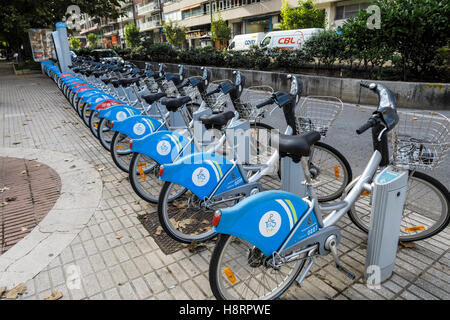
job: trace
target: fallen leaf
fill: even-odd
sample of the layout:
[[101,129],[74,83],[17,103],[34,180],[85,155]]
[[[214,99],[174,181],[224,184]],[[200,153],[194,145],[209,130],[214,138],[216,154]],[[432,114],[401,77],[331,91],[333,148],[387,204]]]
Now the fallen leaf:
[[119,234],[120,235],[116,235],[115,238],[117,239],[121,239],[123,236]]
[[9,190],[9,188],[7,187],[2,187],[4,188],[0,188],[0,193],[2,193],[7,190]]
[[4,201],[0,203],[0,207],[3,207],[7,205],[9,203],[5,201]]
[[22,174],[26,174],[27,172],[28,171],[24,170],[20,173]]
[[415,244],[412,242],[401,242],[400,240],[400,245],[406,248],[415,248]]
[[155,235],[160,235],[162,233],[163,229],[161,226],[158,226],[156,230]]
[[106,169],[103,167],[96,169],[100,172],[104,171]]
[[17,200],[17,197],[8,197],[4,200],[7,202],[11,202]]
[[44,298],[44,300],[56,300],[60,299],[63,295],[61,292],[57,291],[53,291],[50,295]]
[[5,286],[1,287],[0,288],[0,299],[3,295],[5,291],[6,292],[7,287]]
[[41,165],[42,164],[37,164],[33,167],[40,167]]
[[21,230],[23,232],[28,231],[28,228],[24,227],[22,227]]
[[73,165],[68,168],[72,169],[76,167],[76,166],[77,165]]
[[197,253],[202,250],[206,249],[206,245],[203,243],[198,243],[194,240],[189,244],[188,249],[191,253]]
[[11,144],[16,145],[22,143],[20,142],[16,142],[18,141],[14,142]]
[[86,184],[93,184],[96,182],[94,181],[90,181],[86,182]]
[[418,120],[420,118],[416,117],[413,117],[409,119],[413,121],[415,120]]
[[103,179],[103,182],[108,183],[113,181],[113,179]]
[[70,162],[74,160],[72,158],[68,158],[63,160],[66,162]]
[[21,283],[14,288],[10,290],[5,292],[2,296],[3,298],[10,299],[16,299],[18,295],[22,295],[27,293],[27,291],[24,283]]

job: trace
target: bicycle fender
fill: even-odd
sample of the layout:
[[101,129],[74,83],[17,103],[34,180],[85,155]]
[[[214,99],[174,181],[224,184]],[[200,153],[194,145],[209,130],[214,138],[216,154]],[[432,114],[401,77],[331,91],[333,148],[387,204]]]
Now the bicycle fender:
[[95,102],[90,104],[91,105],[89,109],[89,110],[94,111],[98,111],[100,110],[109,108],[116,105],[124,105],[124,103],[118,100],[114,99],[100,99],[102,100],[96,103]]
[[197,152],[183,157],[171,164],[164,165],[164,169],[160,180],[165,181],[169,181],[178,184],[187,188],[199,198],[203,200],[211,194],[217,186],[219,182],[227,173],[232,167],[234,163],[219,155],[211,153],[205,153]]
[[181,156],[189,154],[192,152],[193,146],[188,146],[184,149],[185,146],[190,142],[188,138],[178,133],[166,130],[161,130],[148,135],[147,135],[140,139],[134,140],[133,141],[130,151],[144,154],[148,156],[158,163],[161,164],[170,164],[183,152]]
[[112,97],[104,93],[100,92],[90,92],[86,94],[86,96],[81,97],[82,101],[89,104],[96,103],[100,102],[105,100],[112,99]]
[[[128,117],[121,121],[113,121],[113,125],[111,130],[119,132],[126,135],[132,139],[140,139],[152,133],[161,126],[161,122],[149,116],[145,115],[139,115]],[[162,126],[160,130],[166,130],[166,126]]]
[[131,116],[139,115],[141,111],[128,105],[116,105],[118,106],[113,106],[109,108],[100,110],[98,116],[100,118],[104,118],[110,121],[121,121]]
[[294,227],[299,223],[301,224],[287,245],[286,248],[310,236],[319,230],[318,223],[313,210],[308,213],[309,205],[302,199],[294,194],[279,190],[273,190],[269,191],[264,191],[248,197],[234,206],[223,209],[221,209],[222,214],[217,227],[213,227],[213,230],[219,233],[236,236],[252,244],[264,253],[266,257],[270,257],[275,251],[279,249]]

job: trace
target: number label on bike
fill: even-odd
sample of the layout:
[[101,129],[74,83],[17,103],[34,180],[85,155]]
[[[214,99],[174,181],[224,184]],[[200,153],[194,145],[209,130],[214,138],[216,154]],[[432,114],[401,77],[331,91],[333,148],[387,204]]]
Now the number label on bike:
[[271,237],[277,233],[281,226],[281,217],[279,213],[275,211],[269,211],[262,216],[259,223],[259,230],[261,234],[265,237]]

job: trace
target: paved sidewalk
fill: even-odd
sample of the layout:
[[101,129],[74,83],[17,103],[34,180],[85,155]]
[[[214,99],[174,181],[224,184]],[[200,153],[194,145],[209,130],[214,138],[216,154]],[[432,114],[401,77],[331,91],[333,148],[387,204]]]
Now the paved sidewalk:
[[[63,293],[62,299],[213,299],[208,280],[208,270],[211,247],[196,254],[184,249],[166,256],[139,221],[138,216],[155,212],[157,207],[144,202],[134,193],[123,172],[116,168],[111,158],[82,122],[54,83],[45,76],[40,74],[23,76],[0,76],[0,148],[21,148],[38,149],[69,154],[78,159],[86,161],[96,168],[101,176],[103,187],[100,203],[87,224],[67,247],[33,278],[25,283],[28,293],[19,299],[42,299],[55,290]],[[370,290],[362,281],[365,259],[367,237],[345,217],[337,225],[342,228],[342,239],[338,248],[341,260],[356,276],[355,281],[351,281],[335,269],[331,255],[324,258],[318,257],[301,288],[294,284],[281,298],[286,299],[371,299],[450,299],[450,228],[431,239],[415,243],[415,248],[400,247],[393,276],[377,290]],[[81,285],[77,290],[77,281],[80,275]],[[76,181],[82,186],[90,181]]]

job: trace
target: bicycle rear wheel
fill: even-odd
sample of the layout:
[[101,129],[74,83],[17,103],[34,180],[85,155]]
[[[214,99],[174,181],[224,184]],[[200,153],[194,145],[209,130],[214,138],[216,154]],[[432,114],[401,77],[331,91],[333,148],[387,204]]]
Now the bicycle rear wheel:
[[111,121],[108,120],[104,118],[102,118],[99,123],[98,126],[98,137],[102,145],[106,150],[110,151],[110,144],[112,140],[112,138],[115,132],[111,130]]
[[235,204],[237,200],[231,200],[221,199],[224,201],[219,204],[206,207],[200,199],[190,191],[183,187],[177,184],[169,182],[165,182],[162,188],[158,202],[158,214],[160,223],[166,233],[175,240],[183,243],[200,242],[206,241],[212,238],[216,235],[211,226],[214,213],[217,209],[229,207]]
[[212,253],[209,270],[209,279],[212,291],[216,298],[222,300],[264,300],[275,299],[285,292],[298,276],[303,268],[305,263],[304,259],[285,264],[275,269],[266,263],[267,258],[256,248],[251,244],[240,238],[233,236],[221,234]]
[[124,134],[119,132],[115,132],[110,145],[110,152],[113,160],[119,169],[125,172],[129,172],[130,163],[133,156],[133,154],[130,150],[129,146],[132,139]]
[[323,202],[335,200],[341,196],[349,182],[352,182],[352,170],[347,160],[339,151],[327,144],[317,141],[312,149],[312,154],[309,160],[309,164],[312,180],[312,184],[317,195],[319,201]]
[[[448,190],[437,180],[421,172],[416,171],[409,177],[405,204],[401,224],[399,241],[408,242],[422,240],[434,236],[448,226],[450,219],[449,206],[450,208],[450,198]],[[369,228],[371,208],[371,194],[363,193],[358,200],[348,212],[349,216],[353,223],[363,231],[367,233]]]

